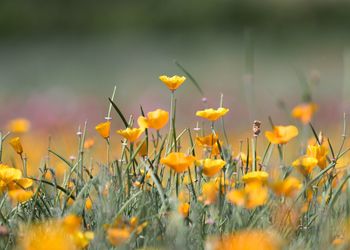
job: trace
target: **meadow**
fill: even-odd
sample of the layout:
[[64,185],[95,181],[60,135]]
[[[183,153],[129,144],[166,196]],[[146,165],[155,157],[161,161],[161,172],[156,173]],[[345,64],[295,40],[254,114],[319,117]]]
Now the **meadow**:
[[[323,112],[313,97],[313,87],[318,80],[316,72],[311,79],[298,72],[302,95],[300,103],[290,109],[280,104],[290,118],[290,123],[282,123],[270,116],[263,122],[252,117],[251,123],[238,143],[230,135],[234,121],[226,119],[227,115],[235,111],[225,105],[228,96],[218,93],[217,105],[211,106],[204,95],[200,84],[180,63],[176,62],[181,74],[172,76],[161,75],[157,81],[163,96],[169,96],[169,109],[158,108],[147,110],[141,104],[138,117],[126,113],[116,97],[116,87],[107,99],[107,108],[97,124],[82,123],[64,144],[59,142],[60,133],[45,138],[31,132],[31,121],[20,117],[8,121],[0,134],[0,249],[199,249],[349,249],[350,245],[350,203],[348,198],[350,194],[348,162],[350,149],[348,141],[347,114],[337,121],[330,120],[328,126],[341,127],[341,133],[326,133],[314,121],[314,114]],[[177,110],[182,97],[178,90],[190,87],[203,97],[198,102],[199,110],[189,106],[185,115]],[[244,79],[246,86],[250,86],[255,79],[248,74]],[[180,127],[178,119],[188,121],[193,127]],[[66,146],[74,149],[74,154],[67,154]],[[46,151],[39,150],[36,145],[41,145]]]

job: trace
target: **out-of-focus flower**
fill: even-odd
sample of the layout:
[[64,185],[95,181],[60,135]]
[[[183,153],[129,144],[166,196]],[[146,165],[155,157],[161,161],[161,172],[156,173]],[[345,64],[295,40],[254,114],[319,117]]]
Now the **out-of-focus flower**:
[[285,180],[277,181],[271,184],[271,187],[273,191],[274,191],[276,195],[281,196],[290,197],[294,197],[297,192],[302,188],[302,183],[296,178],[292,176],[288,177]]
[[9,196],[12,201],[16,203],[22,203],[27,201],[32,198],[32,197],[34,194],[34,192],[30,190],[19,189],[15,189],[13,190],[9,190],[8,193]]
[[[147,156],[148,152],[147,151],[147,142],[145,141],[144,140],[141,146],[139,151],[138,152],[139,155],[143,157]],[[136,142],[136,147],[139,147],[141,142]]]
[[275,234],[271,232],[267,231],[257,230],[249,230],[251,231],[245,230],[247,231],[242,231],[213,240],[209,239],[208,243],[210,249],[219,250],[257,250],[255,249],[264,250],[277,250],[282,249],[282,242],[280,238]]
[[246,183],[258,182],[262,184],[266,184],[269,176],[267,172],[263,171],[255,171],[245,174],[242,178],[242,180]]
[[118,246],[126,243],[129,239],[131,235],[131,232],[126,228],[108,228],[107,233],[107,238],[111,245],[116,246]]
[[292,112],[292,116],[297,119],[298,119],[304,124],[308,124],[311,120],[313,116],[317,109],[317,105],[314,103],[302,103],[293,108]]
[[201,117],[210,121],[215,121],[223,116],[230,111],[229,110],[229,109],[220,107],[222,108],[215,109],[217,110],[211,108],[199,111],[196,112],[196,116]]
[[144,128],[127,128],[123,130],[118,130],[117,133],[122,136],[129,141],[132,142],[136,141],[141,135],[144,131]]
[[24,118],[16,118],[18,119],[14,119],[9,122],[7,128],[8,126],[9,131],[11,131],[13,133],[24,133],[28,131],[29,131],[31,125],[29,120],[28,120]]
[[298,135],[298,129],[294,126],[290,125],[292,126],[274,126],[273,131],[266,131],[265,134],[266,138],[273,144],[285,144]]
[[100,135],[101,136],[106,139],[109,138],[110,133],[110,129],[111,123],[110,121],[105,121],[107,122],[99,123],[95,128],[95,129]]
[[82,219],[76,215],[72,214],[68,215],[60,221],[60,225],[73,240],[74,243],[76,247],[80,248],[84,248],[88,246],[90,242],[90,241],[94,239],[94,233],[90,231],[88,231],[84,232],[80,230],[81,226],[81,223]]
[[322,169],[324,169],[327,165],[327,157],[328,151],[324,145],[318,145],[312,146],[314,145],[309,145],[307,149],[307,155],[316,159],[317,159],[317,165]]
[[178,211],[180,215],[181,215],[185,218],[189,216],[190,206],[190,204],[188,203],[180,203],[178,207]]
[[9,142],[9,143],[13,148],[17,154],[21,155],[23,152],[23,148],[19,137],[16,137],[12,138]]
[[158,78],[170,89],[168,90],[174,91],[181,86],[186,79],[186,77],[182,76],[175,75],[171,77],[165,76],[167,75],[163,75]]
[[252,209],[258,206],[264,205],[267,201],[268,197],[268,191],[267,187],[260,182],[254,182],[248,183],[244,188],[244,189],[235,190],[231,190],[226,196],[229,201],[234,204],[238,206],[242,206],[248,209]]
[[298,169],[298,171],[304,175],[305,176],[309,175],[312,171],[317,165],[318,161],[316,158],[307,156],[302,156],[300,157],[292,163],[292,166]]
[[92,201],[90,197],[88,197],[85,202],[85,207],[87,210],[91,210],[92,209],[92,205],[93,205]]
[[167,111],[160,109],[156,109],[155,111],[149,112],[148,112],[146,117],[142,116],[139,117],[137,121],[139,126],[142,128],[152,128],[158,130],[159,130],[164,127],[167,123],[169,118],[169,114]]
[[211,181],[211,182],[204,183],[202,186],[202,196],[200,197],[203,202],[207,205],[214,204],[216,201],[218,196],[219,190],[217,185],[215,182]]
[[6,185],[16,180],[18,180],[22,177],[22,173],[19,169],[13,168],[3,164],[0,164],[0,180],[6,184]]
[[208,158],[209,159],[204,159],[197,162],[203,167],[203,174],[209,177],[213,177],[215,175],[225,166],[226,162],[220,159],[213,160]]
[[164,164],[168,166],[178,173],[182,173],[182,172],[186,171],[189,166],[194,163],[195,159],[193,156],[184,154],[185,153],[177,152],[173,152],[164,157],[165,158],[161,158],[160,163]]
[[[240,152],[237,158],[241,160],[242,162],[243,167],[245,167],[247,163],[247,155],[245,153],[241,152],[241,154]],[[249,154],[248,167],[251,167],[252,165],[252,156],[250,155]],[[261,160],[261,157],[259,156],[258,157],[257,155],[256,160],[258,164]]]
[[92,148],[95,143],[94,139],[90,138],[86,139],[84,143],[84,147],[85,149],[89,149]]

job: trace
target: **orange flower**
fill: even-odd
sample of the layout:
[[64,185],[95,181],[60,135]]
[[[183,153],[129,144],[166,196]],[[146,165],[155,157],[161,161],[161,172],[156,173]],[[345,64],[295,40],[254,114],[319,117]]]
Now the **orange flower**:
[[307,149],[307,155],[316,159],[317,159],[318,163],[316,164],[322,169],[324,169],[327,165],[327,157],[328,151],[324,145],[314,145],[316,146],[309,145]]
[[199,160],[199,164],[203,166],[203,174],[209,177],[213,177],[215,175],[225,166],[226,162],[220,159],[215,160],[209,159]]
[[122,245],[128,241],[131,235],[131,232],[126,228],[109,228],[107,231],[107,238],[111,245],[116,246]]
[[27,119],[21,118],[16,118],[18,119],[11,120],[8,124],[8,129],[13,133],[23,133],[27,132],[30,128],[30,123]]
[[22,177],[22,173],[19,169],[13,168],[3,164],[0,164],[0,180],[4,182],[6,185],[14,181],[18,180]]
[[109,121],[101,123],[99,123],[95,128],[95,129],[102,137],[106,139],[109,138],[110,132],[110,130],[111,122]]
[[298,119],[304,124],[308,124],[311,120],[313,115],[316,111],[317,109],[317,105],[313,103],[302,103],[304,104],[297,105],[292,111],[292,116],[297,119]]
[[92,201],[90,197],[88,197],[85,202],[85,207],[87,210],[91,210],[92,208],[92,204],[93,206]]
[[148,111],[147,116],[148,117],[140,116],[137,121],[140,127],[145,128],[152,128],[158,130],[159,130],[164,127],[167,123],[169,118],[169,114],[167,111],[160,109],[156,109],[155,111],[149,112]]
[[168,166],[174,170],[178,173],[180,173],[186,171],[189,166],[195,161],[195,158],[194,157],[190,155],[188,156],[183,153],[179,152],[172,152],[165,157],[160,160],[160,163],[164,164]]
[[296,178],[292,176],[288,177],[284,180],[273,183],[271,185],[272,190],[276,193],[275,194],[279,196],[292,197],[302,188],[302,183]]
[[202,186],[202,195],[201,199],[205,202],[203,203],[207,205],[213,204],[216,202],[218,195],[219,190],[218,189],[218,185],[214,182],[211,181],[211,182],[204,183]]
[[199,111],[196,112],[196,116],[204,118],[211,121],[215,121],[226,114],[228,111],[229,113],[229,109],[220,107],[221,108],[216,109],[216,110],[211,108]]
[[294,126],[275,126],[273,130],[274,131],[266,131],[265,134],[266,138],[273,144],[284,144],[288,142],[292,139],[298,135],[298,129]]
[[25,202],[32,198],[32,197],[34,194],[34,192],[29,190],[28,191],[23,189],[16,189],[14,190],[10,190],[8,193],[9,196],[12,201],[20,203]]
[[190,204],[188,203],[180,203],[178,207],[178,210],[179,214],[186,218],[187,217],[189,216],[190,206]]
[[125,138],[131,142],[133,142],[137,140],[141,135],[144,131],[144,128],[127,128],[123,130],[118,130],[117,133]]
[[[240,154],[239,152],[238,158],[241,159],[243,167],[244,166],[246,166],[247,162],[247,155],[245,153],[241,152]],[[249,155],[248,166],[252,166],[252,157],[253,156]],[[262,157],[258,156],[256,158],[257,162],[260,162],[261,158]]]
[[311,174],[312,170],[317,166],[318,160],[313,157],[305,156],[303,156],[299,158],[292,163],[292,166],[296,168],[305,176]]
[[268,197],[268,190],[266,186],[259,182],[252,182],[245,185],[244,189],[234,190],[230,191],[226,196],[229,201],[234,204],[238,206],[243,206],[248,209],[252,209],[258,206],[264,205],[267,201]]
[[[196,137],[196,144],[201,147],[203,147],[210,150],[212,155],[216,155],[220,154],[220,152],[217,141],[218,140],[218,136],[217,135],[209,134],[209,135],[202,137]],[[222,141],[218,141],[220,142],[220,145],[222,145]]]
[[[143,142],[138,153],[141,157],[142,155],[142,157],[147,156],[147,143],[148,142],[144,141]],[[136,147],[139,147],[141,142],[137,142],[136,145]]]
[[242,177],[243,182],[247,183],[248,184],[254,182],[258,182],[262,184],[266,184],[269,176],[267,172],[261,171],[253,171],[246,174]]
[[88,139],[86,139],[84,143],[84,147],[85,149],[89,149],[92,148],[92,147],[95,143],[94,139],[90,138]]
[[209,241],[209,245],[212,246],[212,250],[257,250],[255,249],[264,250],[278,250],[282,249],[282,242],[280,238],[272,232],[259,230],[252,230],[250,231],[246,230],[244,231],[240,231],[236,233],[229,235],[224,236],[224,237]]
[[181,86],[186,79],[184,76],[179,76],[175,75],[171,77],[165,76],[167,75],[163,75],[158,78],[172,91],[174,91]]
[[16,152],[17,154],[21,155],[23,152],[23,148],[19,137],[14,137],[16,138],[12,138],[9,142],[9,143],[13,148]]

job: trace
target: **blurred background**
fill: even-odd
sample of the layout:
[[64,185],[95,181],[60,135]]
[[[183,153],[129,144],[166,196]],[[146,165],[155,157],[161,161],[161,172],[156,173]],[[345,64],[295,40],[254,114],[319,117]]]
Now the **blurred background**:
[[[189,80],[176,92],[179,127],[194,127],[197,120],[194,115],[195,111],[205,106],[218,108],[221,93],[224,93],[224,105],[231,110],[226,120],[226,125],[236,143],[244,137],[242,133],[250,129],[253,119],[263,120],[263,129],[270,128],[267,118],[270,114],[276,124],[298,123],[290,118],[290,109],[302,102],[303,78],[311,87],[313,101],[319,104],[319,110],[315,117],[317,128],[329,129],[339,123],[339,131],[334,131],[340,135],[343,112],[349,112],[350,78],[350,62],[349,55],[350,1],[298,1],[208,0],[204,1],[184,0],[159,1],[155,0],[95,1],[91,0],[77,1],[58,0],[46,1],[12,1],[0,1],[0,127],[5,131],[7,122],[13,118],[24,117],[31,121],[33,131],[43,131],[48,135],[65,129],[73,133],[88,119],[88,126],[92,128],[105,117],[113,87],[117,85],[116,102],[125,114],[136,116],[140,115],[139,106],[143,106],[146,112],[157,108],[170,109],[170,93],[157,77],[162,74],[184,74],[175,64],[174,59],[179,62],[195,77],[209,102],[202,103],[202,96]],[[114,116],[113,129],[122,128],[118,118]]]

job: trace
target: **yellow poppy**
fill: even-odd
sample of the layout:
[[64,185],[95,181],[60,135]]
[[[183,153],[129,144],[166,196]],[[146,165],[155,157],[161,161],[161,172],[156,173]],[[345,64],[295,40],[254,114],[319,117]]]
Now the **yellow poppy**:
[[34,194],[34,192],[29,190],[19,189],[13,189],[15,190],[10,190],[9,189],[8,194],[11,200],[17,203],[22,203],[27,201],[32,198],[32,197]]
[[[211,154],[215,156],[216,155],[220,154],[218,143],[217,144],[218,137],[217,135],[209,134],[209,135],[201,137],[200,136],[196,137],[196,144],[201,147],[211,150]],[[219,141],[220,145],[222,145],[222,141]]]
[[178,173],[180,173],[186,171],[189,166],[195,161],[195,158],[193,156],[184,154],[185,153],[177,152],[172,152],[165,157],[161,158],[160,163],[164,164],[168,166],[174,170]]
[[302,188],[302,183],[296,178],[292,176],[288,177],[285,180],[277,181],[271,184],[271,187],[275,194],[279,196],[292,197]]
[[297,105],[292,111],[292,116],[297,119],[298,119],[304,124],[308,124],[311,120],[313,115],[316,111],[317,109],[317,105],[313,103],[302,103],[304,104]]
[[324,145],[318,145],[312,146],[314,145],[309,145],[307,149],[307,155],[316,159],[317,159],[318,163],[316,164],[322,169],[324,169],[327,165],[327,157],[328,151]]
[[216,239],[209,239],[208,245],[211,245],[213,250],[257,250],[255,249],[264,250],[278,250],[282,249],[282,241],[278,236],[273,233],[268,231],[264,231],[256,229],[257,230],[244,231],[240,231],[233,234],[224,236]]
[[181,86],[186,79],[186,77],[182,76],[175,75],[171,77],[165,76],[167,75],[163,75],[158,78],[172,91],[174,91]]
[[164,127],[167,123],[169,118],[169,114],[167,111],[160,109],[156,109],[155,111],[149,112],[148,112],[146,117],[142,116],[139,117],[137,121],[139,126],[143,128],[152,128],[158,130],[159,130]]
[[243,189],[235,190],[231,190],[226,196],[229,201],[233,204],[244,207],[248,209],[252,209],[258,206],[264,205],[267,201],[268,197],[268,190],[266,186],[259,182],[249,182]]
[[190,204],[188,203],[180,203],[178,207],[178,210],[179,214],[186,218],[187,217],[189,216],[190,206]]
[[215,182],[211,181],[211,182],[204,183],[202,186],[202,193],[201,200],[207,205],[214,204],[216,201],[218,196],[219,190],[217,185]]
[[109,121],[101,123],[99,123],[95,128],[95,129],[100,135],[101,136],[106,139],[108,138],[110,134],[110,130],[111,122]]
[[144,131],[144,129],[142,128],[127,128],[123,130],[118,130],[117,133],[122,136],[126,139],[132,142],[136,141],[141,135]]
[[93,206],[92,201],[90,197],[88,197],[85,202],[85,207],[87,210],[91,210],[92,208],[92,204]]
[[12,146],[16,153],[21,155],[23,152],[23,148],[19,137],[14,137],[16,138],[12,138],[9,142],[10,145]]
[[298,129],[294,126],[275,126],[273,130],[274,131],[266,131],[265,134],[266,138],[273,144],[284,144],[288,142],[292,139],[298,135]]
[[[138,153],[141,157],[142,155],[142,157],[147,156],[147,143],[148,142],[144,141],[143,142]],[[139,147],[141,142],[137,142],[136,145],[136,147]]]
[[253,171],[246,174],[242,177],[243,182],[247,183],[258,182],[262,184],[266,184],[268,179],[269,175],[267,172],[261,171]]
[[30,124],[29,120],[22,118],[16,118],[18,119],[11,120],[8,124],[8,129],[13,133],[23,133],[27,132],[30,128]]
[[111,245],[116,246],[122,245],[128,241],[131,235],[131,232],[126,228],[109,228],[107,231],[107,238]]
[[229,109],[220,107],[222,108],[215,109],[217,110],[211,108],[199,111],[196,112],[196,116],[201,117],[208,120],[213,121],[215,121],[223,116],[230,111],[229,110]]
[[292,166],[298,169],[303,175],[307,176],[307,175],[311,174],[311,173],[315,166],[316,167],[318,162],[316,158],[307,156],[303,156],[299,158],[292,163]]
[[213,177],[215,175],[225,166],[226,162],[220,159],[215,160],[209,159],[204,159],[197,162],[203,167],[203,174],[209,177]]
[[11,183],[12,181],[19,180],[22,176],[22,172],[18,169],[13,168],[3,164],[0,164],[0,180],[7,184]]

